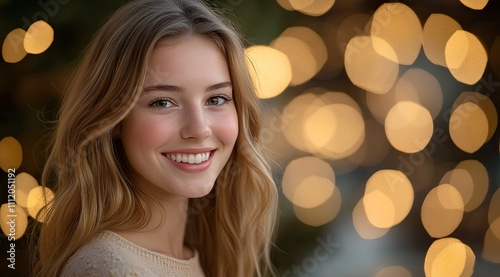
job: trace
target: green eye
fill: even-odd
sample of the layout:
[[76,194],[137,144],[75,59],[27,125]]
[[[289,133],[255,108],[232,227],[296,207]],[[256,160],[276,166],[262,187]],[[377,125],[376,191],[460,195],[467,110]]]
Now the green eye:
[[156,108],[168,108],[173,106],[173,104],[171,100],[167,99],[155,99],[157,100],[153,100],[150,104],[151,107]]
[[227,97],[223,96],[214,96],[216,97],[212,97],[206,101],[208,105],[221,106],[227,103],[227,102],[231,100]]

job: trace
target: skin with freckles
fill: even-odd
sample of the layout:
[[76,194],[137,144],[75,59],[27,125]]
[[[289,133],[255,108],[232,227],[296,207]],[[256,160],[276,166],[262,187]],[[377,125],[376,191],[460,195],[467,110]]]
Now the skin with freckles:
[[155,48],[149,66],[149,75],[146,81],[144,91],[136,105],[120,125],[120,135],[128,161],[136,172],[135,181],[136,185],[145,187],[156,195],[167,199],[173,197],[194,198],[203,196],[210,192],[216,179],[232,152],[238,132],[238,121],[232,93],[232,89],[228,67],[223,55],[213,42],[200,36],[188,36],[172,41],[161,43]]

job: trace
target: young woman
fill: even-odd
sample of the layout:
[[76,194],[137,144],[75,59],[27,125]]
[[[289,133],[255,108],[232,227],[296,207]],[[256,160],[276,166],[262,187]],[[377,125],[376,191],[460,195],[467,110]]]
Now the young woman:
[[62,100],[62,105],[47,164],[44,170],[42,184],[55,187],[55,198],[43,211],[45,222],[40,229],[38,262],[34,276],[262,276],[272,271],[269,254],[277,203],[277,191],[259,143],[260,121],[259,106],[246,65],[240,38],[230,25],[203,3],[191,0],[140,0],[130,2],[115,12],[95,36]]

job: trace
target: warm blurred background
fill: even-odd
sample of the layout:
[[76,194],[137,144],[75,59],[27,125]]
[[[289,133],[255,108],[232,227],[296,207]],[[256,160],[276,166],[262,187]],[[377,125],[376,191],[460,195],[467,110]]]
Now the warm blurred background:
[[[375,277],[460,276],[500,276],[500,175],[498,113],[500,105],[500,4],[496,1],[478,0],[390,1],[360,0],[221,0],[213,2],[230,13],[247,38],[247,52],[263,103],[266,118],[263,139],[268,147],[280,192],[280,207],[274,261],[280,276],[371,276]],[[44,192],[38,184],[43,163],[44,139],[48,134],[67,80],[83,50],[95,31],[114,10],[126,1],[26,0],[0,0],[0,36],[3,42],[0,70],[0,132],[1,202],[0,276],[28,276],[31,230]],[[9,209],[8,168],[16,167],[16,206],[10,205],[16,212],[15,270],[9,269],[9,220],[13,213]]]

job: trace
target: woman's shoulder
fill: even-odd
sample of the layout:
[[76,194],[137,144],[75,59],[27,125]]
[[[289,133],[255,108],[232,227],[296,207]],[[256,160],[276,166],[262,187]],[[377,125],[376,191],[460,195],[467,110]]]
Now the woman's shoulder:
[[124,245],[119,236],[109,231],[104,231],[98,234],[74,253],[67,262],[62,271],[61,276],[125,276],[130,275],[145,276],[146,272],[137,261],[134,257],[133,253]]

